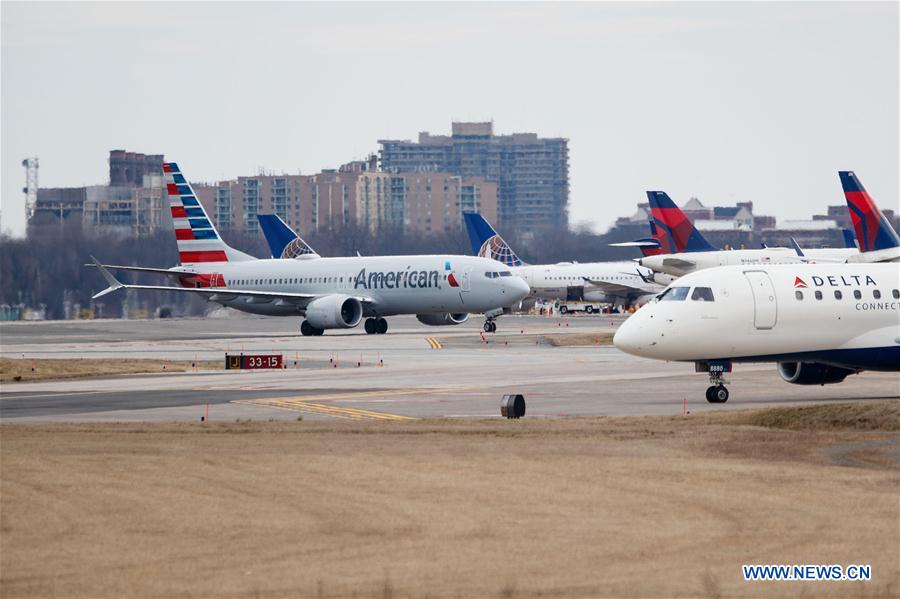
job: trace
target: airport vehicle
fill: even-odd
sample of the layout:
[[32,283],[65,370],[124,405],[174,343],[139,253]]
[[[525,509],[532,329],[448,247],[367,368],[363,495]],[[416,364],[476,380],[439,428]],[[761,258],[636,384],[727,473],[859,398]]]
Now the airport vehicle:
[[776,362],[779,375],[788,383],[804,385],[837,383],[863,370],[900,371],[900,265],[878,263],[874,264],[810,264],[727,266],[711,268],[685,275],[624,322],[614,336],[615,347],[633,355],[662,360],[695,362],[698,370],[708,372],[711,384],[705,398],[712,403],[727,401],[729,394],[723,377],[733,362]]
[[[522,277],[529,285],[532,297],[553,300],[605,303],[621,306],[639,305],[647,301],[664,288],[659,281],[654,280],[653,272],[645,268],[637,267],[631,262],[600,262],[588,263],[566,262],[554,264],[536,265],[525,264],[487,221],[479,213],[469,212],[464,214],[467,231],[472,247],[473,255],[493,259],[505,264],[515,274]],[[667,284],[671,280],[664,276]]]
[[[421,323],[434,326],[458,324],[465,321],[470,313],[483,313],[491,319],[528,295],[528,285],[502,264],[485,258],[449,255],[384,256],[305,259],[258,259],[230,247],[222,240],[176,163],[167,163],[163,165],[181,265],[169,269],[106,265],[93,261],[109,285],[97,298],[119,289],[171,290],[197,294],[222,305],[250,313],[278,316],[304,315],[301,330],[302,335],[320,335],[327,329],[356,327],[365,317],[365,331],[370,334],[387,332],[385,316],[414,313]],[[115,269],[164,275],[177,284],[170,286],[122,284],[108,270]]]
[[656,234],[654,238],[659,245],[659,253],[640,258],[637,263],[658,273],[663,273],[678,277],[691,272],[716,266],[733,265],[780,264],[815,262],[844,262],[860,252],[854,248],[833,248],[801,250],[797,248],[774,248],[719,250],[710,244],[664,191],[647,191]]
[[573,313],[583,312],[587,314],[602,313],[603,311],[603,306],[599,303],[576,301],[568,301],[560,300],[557,304],[558,313],[562,315]]

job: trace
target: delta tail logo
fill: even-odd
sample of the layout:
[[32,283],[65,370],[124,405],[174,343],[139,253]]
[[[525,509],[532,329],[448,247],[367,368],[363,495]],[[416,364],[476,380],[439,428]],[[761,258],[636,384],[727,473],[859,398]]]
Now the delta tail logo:
[[796,289],[801,289],[808,288],[808,286],[799,276],[795,276],[794,287]]

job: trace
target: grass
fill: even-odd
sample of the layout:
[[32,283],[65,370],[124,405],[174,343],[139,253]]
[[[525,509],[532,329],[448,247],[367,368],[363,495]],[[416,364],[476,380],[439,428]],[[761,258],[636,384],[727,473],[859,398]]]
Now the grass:
[[776,408],[740,415],[735,421],[751,425],[780,429],[799,430],[851,430],[896,431],[900,430],[900,401],[829,404],[811,406]]
[[[188,361],[168,361],[145,359],[42,359],[0,358],[0,382],[22,382],[114,375],[159,372],[184,372],[192,369],[192,363]],[[198,368],[204,370],[224,368],[224,360],[199,362]]]
[[[830,464],[826,455],[831,447],[895,439],[887,419],[877,420],[889,432],[856,429],[854,411],[842,409],[826,428],[777,431],[757,424],[775,410],[681,417],[453,420],[398,422],[255,422],[0,425],[0,595],[20,597],[216,596],[317,597],[570,597],[897,596],[900,558],[900,472],[895,461],[874,469]],[[740,573],[741,563],[871,563],[875,579],[869,583],[744,583]],[[879,402],[864,413],[893,413],[895,402]]]

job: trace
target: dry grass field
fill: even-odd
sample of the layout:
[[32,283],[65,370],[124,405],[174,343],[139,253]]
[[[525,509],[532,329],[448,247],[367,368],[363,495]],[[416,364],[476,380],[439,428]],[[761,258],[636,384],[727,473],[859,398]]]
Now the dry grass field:
[[[520,421],[309,422],[23,425],[0,425],[0,594],[4,597],[686,597],[896,597],[900,591],[900,469],[896,460],[898,402],[884,402],[809,412],[743,412],[674,418],[525,419]],[[743,563],[872,564],[873,582],[744,583],[740,568]]]
[[[192,369],[192,361],[169,361],[142,359],[44,359],[0,358],[0,382],[12,382],[63,379],[113,375],[164,372],[184,372]],[[224,361],[206,362],[197,363],[197,368],[205,370],[216,369],[220,370],[224,368]]]

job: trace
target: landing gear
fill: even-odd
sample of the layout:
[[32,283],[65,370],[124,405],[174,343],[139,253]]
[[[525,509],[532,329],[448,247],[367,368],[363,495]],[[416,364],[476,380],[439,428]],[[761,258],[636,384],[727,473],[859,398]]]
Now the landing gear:
[[706,389],[706,398],[709,403],[726,403],[729,397],[729,393],[725,385],[729,382],[725,380],[725,374],[732,372],[732,364],[730,360],[711,360],[707,361],[699,361],[695,363],[695,367],[698,372],[707,372],[711,386]]
[[483,328],[484,332],[489,333],[496,333],[497,328],[497,324],[494,320],[489,318],[485,322]]
[[300,328],[302,336],[319,336],[323,335],[324,331],[323,329],[320,329],[313,326],[305,319],[301,324],[301,328]]
[[368,334],[385,334],[388,329],[388,324],[385,318],[367,318],[364,325],[365,332]]
[[723,384],[710,386],[706,391],[706,398],[709,403],[724,403],[728,400],[729,394],[727,389]]

